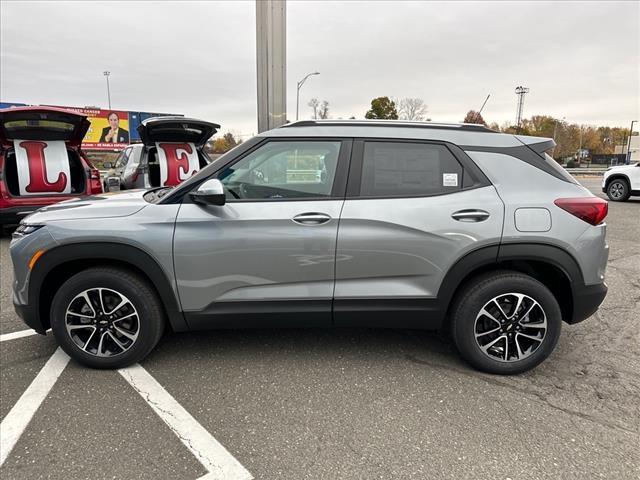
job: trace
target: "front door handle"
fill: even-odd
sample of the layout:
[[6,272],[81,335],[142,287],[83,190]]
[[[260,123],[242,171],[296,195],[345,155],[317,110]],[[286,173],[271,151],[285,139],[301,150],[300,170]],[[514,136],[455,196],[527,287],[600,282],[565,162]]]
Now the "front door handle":
[[292,219],[294,222],[303,225],[320,225],[329,222],[332,218],[328,215],[323,213],[311,212],[304,213],[294,216]]
[[490,216],[489,212],[483,210],[475,209],[466,209],[454,212],[451,216],[454,220],[465,222],[478,222],[483,221],[489,218]]

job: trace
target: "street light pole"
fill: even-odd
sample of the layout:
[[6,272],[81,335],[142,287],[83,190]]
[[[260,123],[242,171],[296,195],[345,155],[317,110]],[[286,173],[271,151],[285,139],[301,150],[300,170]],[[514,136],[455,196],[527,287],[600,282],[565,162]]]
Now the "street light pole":
[[631,153],[630,149],[631,145],[631,139],[633,132],[633,125],[638,121],[634,119],[631,123],[631,124],[628,141],[627,150],[627,154],[625,164],[630,164],[631,160]]
[[320,74],[320,72],[314,72],[306,75],[303,79],[298,82],[297,83],[296,105],[296,121],[298,120],[299,116],[299,93],[301,88],[308,78],[311,76]]
[[111,106],[110,91],[109,81],[110,71],[104,71],[103,74],[106,78],[107,88],[108,100],[108,104],[109,110],[111,110]]

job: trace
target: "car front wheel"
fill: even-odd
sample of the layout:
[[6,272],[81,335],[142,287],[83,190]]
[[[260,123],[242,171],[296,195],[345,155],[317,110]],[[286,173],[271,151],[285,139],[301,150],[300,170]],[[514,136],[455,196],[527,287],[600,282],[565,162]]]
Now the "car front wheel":
[[489,274],[479,277],[460,292],[455,301],[452,312],[452,326],[454,341],[462,357],[474,367],[482,371],[495,374],[516,374],[532,369],[548,357],[555,347],[561,331],[561,312],[557,301],[551,292],[541,283],[529,276],[516,272],[504,271]]
[[154,289],[143,279],[127,270],[105,267],[98,267],[85,270],[73,276],[62,285],[55,295],[51,307],[51,325],[54,336],[67,354],[82,364],[95,368],[119,368],[138,362],[153,349],[161,337],[165,323],[163,311]]
[[613,201],[626,201],[630,196],[630,190],[628,185],[626,181],[622,179],[615,179],[610,182],[606,190],[608,198]]

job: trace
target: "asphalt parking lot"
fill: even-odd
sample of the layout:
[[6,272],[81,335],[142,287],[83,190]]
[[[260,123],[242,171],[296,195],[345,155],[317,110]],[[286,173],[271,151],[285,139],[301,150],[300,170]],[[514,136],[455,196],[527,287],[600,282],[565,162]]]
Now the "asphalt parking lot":
[[[88,370],[70,360],[0,468],[2,480],[52,478],[174,479],[223,478],[207,467],[205,449],[212,445],[210,435],[256,479],[424,479],[459,478],[524,479],[591,478],[639,479],[640,475],[640,255],[640,198],[624,203],[611,203],[607,220],[610,256],[607,274],[609,293],[599,312],[581,324],[565,326],[554,355],[534,371],[515,377],[490,376],[470,370],[459,358],[449,340],[433,333],[404,330],[261,330],[168,334],[141,366],[193,420],[193,424],[167,410],[168,425],[155,410],[164,413],[152,397],[138,394],[134,384],[119,372]],[[34,335],[0,342],[0,415],[3,420],[57,349],[54,338]],[[11,271],[8,251],[9,237],[0,239],[1,290],[0,297],[0,334],[25,330],[11,304]],[[600,197],[598,177],[580,181]]]

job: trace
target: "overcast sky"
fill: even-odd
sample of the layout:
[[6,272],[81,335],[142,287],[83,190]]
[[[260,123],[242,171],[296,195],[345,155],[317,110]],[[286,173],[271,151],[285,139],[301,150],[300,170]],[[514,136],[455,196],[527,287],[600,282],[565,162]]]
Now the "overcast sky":
[[[525,116],[547,114],[578,123],[627,127],[632,119],[640,119],[640,2],[522,2],[327,2],[289,1],[287,7],[287,92],[289,119],[295,118],[295,82],[309,72],[317,70],[322,74],[311,78],[301,91],[301,118],[310,117],[309,99],[329,100],[332,118],[363,117],[373,96],[420,97],[428,104],[428,115],[433,121],[460,122],[469,109],[478,109],[488,93],[492,95],[483,113],[486,122],[514,122],[516,107],[515,86],[524,85],[531,89],[525,100]],[[239,2],[181,2],[159,1],[137,2],[0,2],[0,100],[6,102],[107,107],[104,71],[109,69],[113,109],[181,113],[221,123],[223,127],[247,135],[256,131],[255,1]]]

